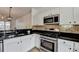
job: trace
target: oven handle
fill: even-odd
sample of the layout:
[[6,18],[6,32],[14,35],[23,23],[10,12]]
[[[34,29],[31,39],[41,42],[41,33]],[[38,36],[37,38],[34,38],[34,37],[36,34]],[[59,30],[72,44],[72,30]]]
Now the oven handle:
[[57,40],[55,40],[43,39],[41,37],[41,40],[45,40],[51,42],[56,43]]
[[39,38],[45,39],[56,40],[58,39],[56,38],[47,37],[43,36],[45,37],[41,37]]

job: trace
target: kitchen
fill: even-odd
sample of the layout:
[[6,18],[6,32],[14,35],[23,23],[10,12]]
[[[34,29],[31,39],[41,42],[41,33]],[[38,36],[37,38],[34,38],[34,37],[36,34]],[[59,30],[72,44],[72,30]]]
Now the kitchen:
[[79,52],[79,7],[0,7],[0,52]]

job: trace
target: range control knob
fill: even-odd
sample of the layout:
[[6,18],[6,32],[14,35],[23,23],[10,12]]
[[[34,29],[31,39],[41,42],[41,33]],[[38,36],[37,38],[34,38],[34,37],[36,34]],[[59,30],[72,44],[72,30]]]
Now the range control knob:
[[76,49],[75,51],[77,51]]

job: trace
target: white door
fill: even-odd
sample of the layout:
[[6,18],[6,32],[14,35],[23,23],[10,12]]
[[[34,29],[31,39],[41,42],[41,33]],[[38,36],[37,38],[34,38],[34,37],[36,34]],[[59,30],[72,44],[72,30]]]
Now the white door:
[[12,39],[8,39],[4,40],[4,52],[21,52],[21,48],[20,39],[18,38],[10,38]]
[[61,8],[60,9],[60,24],[72,24],[73,18],[73,8],[69,7],[63,7]]
[[74,45],[74,52],[79,52],[79,42],[75,42]]
[[64,40],[62,39],[58,39],[58,52],[73,52],[73,42],[71,41]]

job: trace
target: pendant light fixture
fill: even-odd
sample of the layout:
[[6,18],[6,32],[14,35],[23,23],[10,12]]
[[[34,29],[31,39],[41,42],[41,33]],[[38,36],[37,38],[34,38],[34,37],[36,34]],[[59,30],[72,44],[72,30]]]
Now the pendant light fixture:
[[11,16],[12,7],[9,7],[9,14],[7,19],[10,20],[14,17]]

